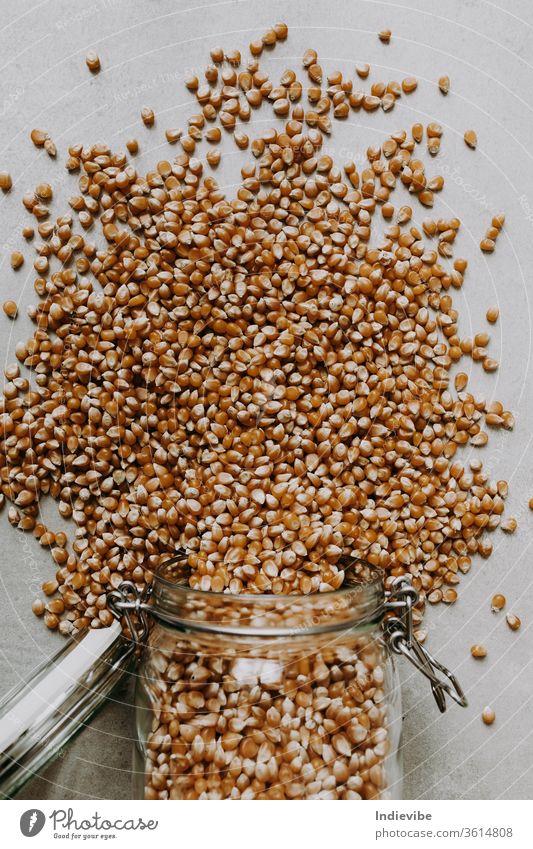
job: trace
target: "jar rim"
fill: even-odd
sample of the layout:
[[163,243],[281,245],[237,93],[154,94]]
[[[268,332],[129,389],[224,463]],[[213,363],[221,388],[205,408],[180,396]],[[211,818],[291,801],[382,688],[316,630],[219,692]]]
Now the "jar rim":
[[192,571],[186,565],[187,553],[179,552],[158,566],[151,589],[153,615],[169,624],[193,630],[204,630],[263,636],[285,635],[297,633],[316,633],[365,626],[380,620],[383,614],[385,594],[383,570],[359,558],[346,555],[339,563],[344,566],[348,576],[339,588],[317,593],[284,595],[217,592],[190,587],[188,580]]

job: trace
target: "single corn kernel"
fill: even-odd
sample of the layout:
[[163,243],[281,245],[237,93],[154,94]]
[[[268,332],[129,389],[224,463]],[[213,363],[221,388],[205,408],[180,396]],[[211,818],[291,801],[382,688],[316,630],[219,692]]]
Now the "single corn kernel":
[[32,604],[32,612],[37,616],[42,616],[45,611],[45,606],[43,601],[37,598]]
[[458,372],[454,380],[455,387],[458,392],[462,392],[466,387],[468,383],[468,375],[462,372]]
[[50,612],[46,612],[44,616],[44,620],[46,625],[50,630],[54,630],[58,628],[60,621],[57,615]]
[[47,139],[48,135],[45,131],[38,129],[32,129],[31,134],[30,132],[30,137],[32,141],[35,146],[42,147]]
[[489,344],[490,338],[489,334],[485,332],[477,333],[474,337],[474,344],[479,347],[485,347]]
[[487,725],[492,725],[495,720],[496,716],[494,710],[489,707],[485,707],[482,712],[481,716],[483,721]]
[[262,40],[256,40],[249,43],[249,50],[252,56],[256,57],[261,55],[264,46]]
[[49,138],[47,138],[44,143],[44,148],[45,150],[51,158],[55,158],[57,154],[57,150],[56,146],[53,141]]
[[456,602],[458,597],[457,591],[450,587],[447,587],[442,592],[442,601],[447,604],[452,604]]
[[12,178],[8,172],[0,172],[0,189],[5,193],[9,192],[12,187]]
[[403,80],[401,84],[403,92],[407,94],[411,93],[416,90],[418,83],[415,77],[408,77]]
[[13,319],[17,317],[18,312],[18,308],[16,302],[12,300],[6,300],[3,305],[3,311],[9,318]]
[[214,65],[210,65],[206,67],[204,73],[205,79],[210,83],[215,83],[218,79],[218,68]]
[[480,659],[486,657],[487,653],[485,646],[477,644],[472,645],[470,651],[473,658]]
[[438,81],[438,85],[440,90],[444,95],[448,94],[450,86],[450,81],[449,76],[445,75],[440,77]]
[[[440,149],[440,139],[436,137],[428,138],[427,148],[429,153],[433,156],[437,155]],[[428,187],[433,188],[431,185]],[[442,188],[442,186],[439,187]]]
[[94,50],[89,50],[86,56],[86,64],[91,72],[96,73],[100,71],[101,65],[99,57]]
[[35,191],[35,195],[41,199],[46,201],[52,199],[53,195],[53,190],[50,184],[46,183],[41,183],[37,185]]
[[277,39],[281,41],[286,40],[288,33],[288,25],[283,22],[279,22],[274,25],[273,29],[276,35]]
[[477,145],[477,136],[474,130],[467,130],[464,134],[464,141],[470,148],[475,149]]
[[506,599],[502,594],[496,594],[492,597],[491,604],[491,611],[496,612],[501,610],[505,607]]
[[235,67],[239,66],[241,61],[241,56],[240,51],[236,50],[231,50],[226,53],[225,57],[227,62],[231,65]]
[[515,631],[519,629],[521,625],[521,620],[517,615],[513,614],[506,614],[506,620],[508,625],[511,630]]
[[262,43],[266,46],[272,46],[276,44],[277,38],[275,31],[272,29],[264,33],[262,37]]
[[210,51],[210,55],[212,60],[215,64],[219,64],[223,62],[224,58],[224,50],[220,47],[215,47]]
[[211,167],[215,167],[219,164],[221,157],[220,149],[216,148],[215,149],[209,150],[206,154],[206,158],[208,162]]
[[303,67],[307,69],[308,68],[317,63],[318,57],[317,52],[313,49],[307,49],[304,53],[302,61]]
[[47,581],[42,584],[42,589],[46,596],[51,596],[56,592],[58,588],[58,582],[54,579]]
[[179,141],[183,134],[181,129],[166,129],[165,134],[166,138],[169,144],[174,144]]
[[148,107],[143,107],[141,110],[141,117],[144,124],[148,127],[153,126],[155,119],[155,115],[152,109]]

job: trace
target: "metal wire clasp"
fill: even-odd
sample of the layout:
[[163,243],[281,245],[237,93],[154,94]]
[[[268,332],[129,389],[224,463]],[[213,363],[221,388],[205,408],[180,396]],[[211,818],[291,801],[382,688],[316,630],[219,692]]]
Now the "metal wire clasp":
[[414,637],[412,609],[418,600],[418,591],[412,586],[410,576],[401,576],[394,579],[389,590],[386,594],[386,615],[384,621],[384,629],[390,646],[393,652],[404,655],[430,681],[433,694],[440,711],[445,713],[446,705],[446,693],[460,706],[467,707],[467,700],[458,681],[451,671],[434,658]]
[[107,594],[107,603],[114,616],[119,620],[124,616],[134,642],[139,645],[143,643],[148,634],[149,626],[147,613],[151,608],[147,602],[151,593],[150,586],[142,593],[132,581],[123,581],[117,588]]

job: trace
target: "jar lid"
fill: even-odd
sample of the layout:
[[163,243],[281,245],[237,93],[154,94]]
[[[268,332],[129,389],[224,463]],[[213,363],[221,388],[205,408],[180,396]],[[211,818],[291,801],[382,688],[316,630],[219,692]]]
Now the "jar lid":
[[110,627],[93,630],[86,629],[70,639],[64,647],[36,670],[29,681],[11,691],[0,704],[0,795],[10,798],[83,726],[109,695],[124,673],[134,652],[135,643],[122,636],[120,622],[114,622]]
[[169,624],[191,630],[212,631],[251,636],[290,636],[323,633],[351,628],[365,628],[381,620],[384,612],[384,576],[382,571],[357,558],[345,557],[341,563],[345,572],[345,581],[340,589],[307,595],[235,594],[205,591],[190,586],[191,571],[184,553],[180,553],[161,565],[154,577],[151,594],[151,614]]

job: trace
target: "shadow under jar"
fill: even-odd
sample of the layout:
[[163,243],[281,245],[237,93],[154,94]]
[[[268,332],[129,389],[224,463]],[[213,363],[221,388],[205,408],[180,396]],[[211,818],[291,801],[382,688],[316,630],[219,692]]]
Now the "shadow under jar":
[[396,667],[382,629],[385,601],[383,574],[360,561],[353,561],[341,590],[305,596],[232,595],[191,590],[181,557],[165,563],[155,576],[152,593],[151,624],[137,676],[136,713],[135,797],[154,800],[239,799],[340,799],[401,799],[402,773],[399,751],[401,731],[401,699]]

